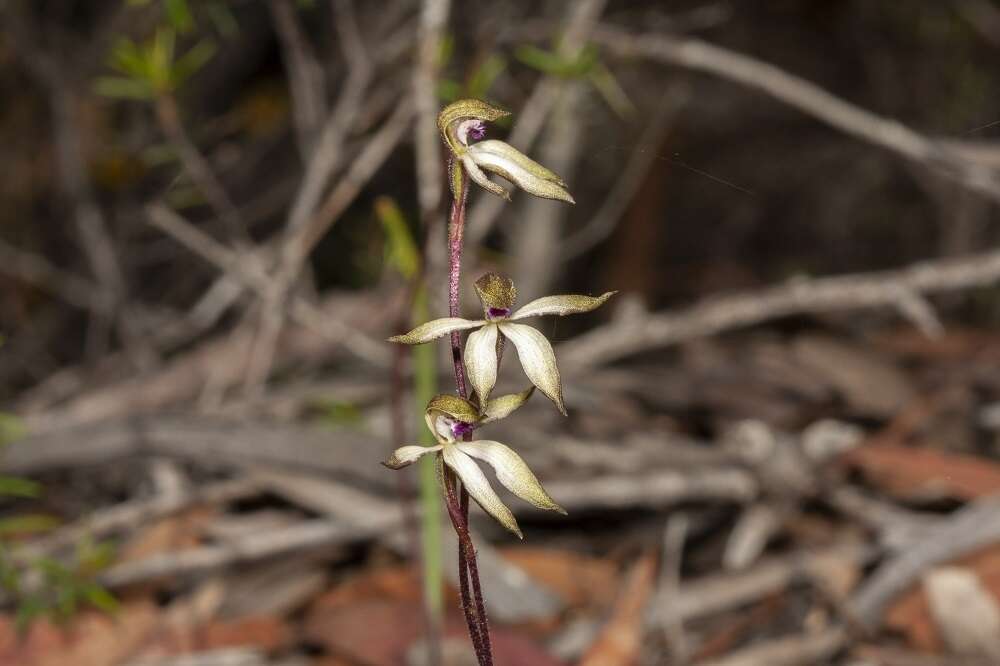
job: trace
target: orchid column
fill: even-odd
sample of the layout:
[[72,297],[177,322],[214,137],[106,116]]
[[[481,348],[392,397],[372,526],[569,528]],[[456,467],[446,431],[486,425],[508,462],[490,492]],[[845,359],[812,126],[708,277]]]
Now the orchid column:
[[[438,116],[438,126],[449,149],[449,181],[453,199],[449,223],[449,317],[424,323],[408,333],[389,339],[402,344],[421,344],[450,335],[457,395],[438,395],[428,405],[424,416],[438,444],[432,447],[409,445],[398,448],[384,465],[397,470],[428,454],[436,454],[448,511],[459,542],[459,586],[470,637],[481,666],[492,665],[492,652],[475,551],[468,529],[468,501],[470,494],[485,511],[520,538],[524,537],[512,513],[495,492],[475,460],[481,460],[494,468],[499,482],[510,492],[539,508],[566,513],[548,494],[520,456],[508,446],[491,440],[471,440],[474,429],[509,415],[529,399],[535,388],[551,399],[561,413],[566,414],[560,377],[552,346],[539,331],[518,321],[538,315],[562,315],[590,311],[604,303],[614,292],[596,298],[578,295],[543,297],[514,310],[516,290],[511,279],[495,274],[484,275],[474,284],[483,305],[483,319],[467,320],[459,316],[462,245],[466,204],[470,181],[510,201],[510,192],[488,179],[486,172],[495,173],[532,195],[574,203],[563,181],[555,174],[502,141],[485,140],[486,124],[510,114],[479,100],[463,100],[447,106]],[[533,386],[519,393],[492,398],[506,339],[512,341],[525,373]],[[474,329],[468,336],[464,361],[460,332]],[[466,371],[475,393],[470,399],[466,383]]]

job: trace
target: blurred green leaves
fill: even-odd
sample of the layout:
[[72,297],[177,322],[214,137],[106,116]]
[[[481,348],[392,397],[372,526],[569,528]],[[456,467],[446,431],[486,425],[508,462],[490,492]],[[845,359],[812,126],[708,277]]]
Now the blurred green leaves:
[[112,50],[110,64],[121,76],[100,77],[95,84],[96,92],[107,97],[150,101],[167,94],[172,94],[186,81],[203,67],[214,55],[216,48],[213,42],[205,40],[200,42],[180,56],[176,56],[177,31],[173,27],[165,26],[159,28],[151,39],[141,45],[126,39],[120,40]]
[[[113,595],[97,582],[97,576],[113,561],[114,549],[108,544],[83,541],[77,548],[69,563],[64,563],[50,557],[40,557],[25,567],[16,562],[9,549],[0,547],[0,588],[14,599],[16,607],[16,623],[19,630],[24,632],[34,620],[46,617],[57,623],[63,623],[71,619],[81,609],[89,606],[108,613],[115,613],[120,605]],[[24,583],[30,576],[36,580],[29,586]]]
[[238,30],[238,25],[226,2],[217,0],[127,0],[127,5],[135,7],[147,7],[158,3],[162,13],[162,22],[148,40],[138,43],[124,37],[114,44],[109,55],[109,64],[118,75],[99,77],[94,86],[97,93],[110,98],[149,101],[164,95],[172,94],[210,61],[216,51],[216,43],[211,37],[202,38],[181,53],[178,44],[179,38],[193,38],[199,27],[199,18],[204,17],[218,35],[229,36]]
[[377,197],[374,205],[376,214],[382,226],[385,236],[385,265],[395,270],[408,281],[415,279],[418,275],[420,268],[420,254],[413,236],[402,211],[392,198],[385,196]]
[[612,110],[621,118],[629,118],[636,110],[609,68],[600,59],[598,49],[592,44],[585,45],[575,57],[565,57],[555,52],[545,50],[532,45],[519,45],[515,50],[515,58],[523,64],[548,75],[566,79],[580,79],[588,81],[597,91]]

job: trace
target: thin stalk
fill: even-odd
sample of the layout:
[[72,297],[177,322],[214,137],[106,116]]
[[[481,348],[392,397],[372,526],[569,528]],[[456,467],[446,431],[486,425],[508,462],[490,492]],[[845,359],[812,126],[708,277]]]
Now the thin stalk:
[[[442,536],[440,520],[441,499],[436,478],[436,471],[433,456],[426,456],[419,462],[418,473],[422,519],[421,524],[424,600],[430,622],[428,641],[431,651],[430,664],[441,664],[440,643],[441,629],[443,622]],[[413,347],[414,396],[419,415],[437,392],[437,376],[436,361],[433,347],[422,345]],[[429,317],[427,292],[421,281],[415,287],[412,312],[414,322],[425,322]],[[418,426],[421,444],[434,445],[436,441],[431,433],[424,427],[422,418]]]
[[[404,518],[411,533],[413,558],[422,568],[424,620],[428,652],[428,664],[438,666],[442,663],[441,643],[444,609],[442,567],[442,537],[440,516],[441,502],[433,457],[425,457],[418,464],[419,499],[421,506],[420,522],[413,511],[410,492],[401,492],[401,499],[404,503]],[[407,294],[410,304],[409,321],[400,322],[400,329],[429,319],[427,290],[424,277],[420,272],[421,259],[418,247],[398,206],[390,198],[382,197],[375,202],[375,210],[384,228],[392,262],[407,282]],[[416,345],[409,356],[405,347],[399,347],[400,354],[393,366],[393,418],[394,442],[406,441],[405,408],[403,402],[403,361],[412,360],[416,413],[420,414],[437,392],[437,365],[433,347]],[[436,443],[431,433],[427,431],[421,418],[417,426],[421,443],[431,445]],[[402,479],[408,479],[407,475],[398,475]]]
[[[466,618],[471,640],[481,666],[492,666],[492,652],[487,619],[478,572],[475,550],[468,531],[468,492],[462,487],[458,498],[454,492],[458,483],[451,470],[446,470],[444,476],[448,511],[458,537],[459,584],[463,610]],[[448,232],[449,260],[449,317],[459,317],[459,307],[462,246],[468,188],[467,179],[463,174],[458,180],[458,192],[455,193],[450,212]],[[461,337],[459,332],[453,332],[450,337],[457,392],[463,399],[468,397],[462,358]],[[466,435],[464,440],[469,441],[470,436]]]

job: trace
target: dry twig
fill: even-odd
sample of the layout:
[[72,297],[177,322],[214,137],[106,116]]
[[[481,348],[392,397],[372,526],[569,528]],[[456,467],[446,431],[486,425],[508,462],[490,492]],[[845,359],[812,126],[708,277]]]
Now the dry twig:
[[621,57],[643,57],[712,74],[761,91],[837,129],[889,150],[932,169],[950,179],[995,201],[1000,202],[1000,177],[996,171],[967,159],[944,143],[924,136],[896,121],[884,118],[846,102],[814,84],[767,63],[696,39],[665,34],[636,34],[609,26],[601,26],[595,33],[595,39]]
[[813,313],[887,306],[900,308],[902,301],[915,295],[946,292],[988,285],[1000,280],[1000,250],[958,259],[928,260],[901,269],[810,279],[799,279],[786,284],[746,293],[707,299],[685,310],[636,317],[611,323],[560,345],[560,362],[566,366],[588,367],[612,361],[645,351],[793,314]]

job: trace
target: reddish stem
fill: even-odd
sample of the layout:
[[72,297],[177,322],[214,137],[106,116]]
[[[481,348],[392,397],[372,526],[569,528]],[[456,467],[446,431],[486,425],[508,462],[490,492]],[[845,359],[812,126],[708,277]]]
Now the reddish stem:
[[[463,177],[463,184],[452,204],[448,230],[449,260],[449,317],[455,318],[460,316],[460,283],[462,248],[464,232],[464,219],[468,190]],[[457,391],[462,398],[468,398],[462,356],[461,337],[459,331],[455,331],[450,334],[452,354]]]
[[[455,488],[457,482],[450,470],[445,470],[445,486],[448,511],[458,538],[459,585],[463,609],[471,638],[480,666],[492,666],[492,653],[487,619],[478,571],[475,551],[468,529],[468,511],[469,495],[463,486],[460,491],[460,496],[456,498]],[[467,179],[463,174],[459,191],[455,194],[451,208],[448,231],[449,261],[449,317],[459,317],[462,244],[464,232],[465,212],[468,192]],[[468,397],[463,362],[460,332],[455,331],[450,337],[457,392],[463,399]],[[464,440],[469,441],[471,435],[465,435]]]

